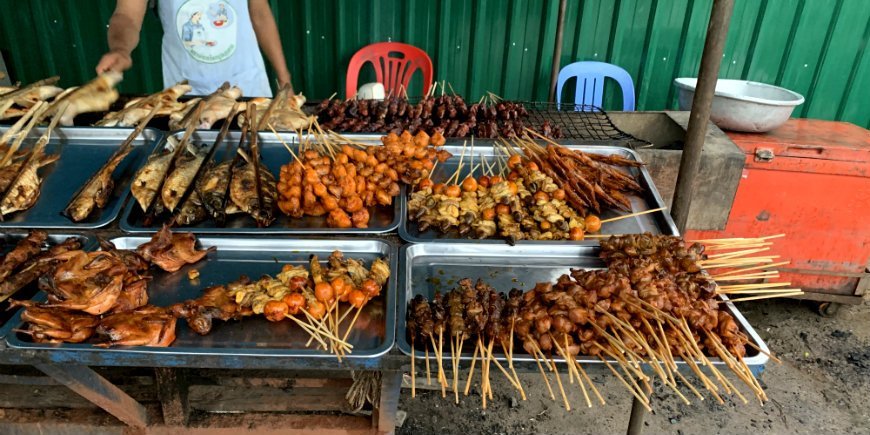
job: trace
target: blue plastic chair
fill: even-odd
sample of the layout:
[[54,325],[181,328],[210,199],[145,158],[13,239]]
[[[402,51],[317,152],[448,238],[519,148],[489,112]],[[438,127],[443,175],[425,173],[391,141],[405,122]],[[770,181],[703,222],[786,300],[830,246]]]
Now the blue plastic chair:
[[[620,67],[609,63],[590,61],[582,61],[570,64],[562,68],[558,76],[556,95],[556,101],[560,106],[563,86],[567,80],[573,77],[577,77],[577,88],[575,92],[575,104],[602,107],[603,91],[605,78],[609,77],[617,81],[621,88],[623,95],[623,111],[635,111],[635,97],[633,80],[627,71]],[[578,106],[574,109],[579,111],[583,109]]]

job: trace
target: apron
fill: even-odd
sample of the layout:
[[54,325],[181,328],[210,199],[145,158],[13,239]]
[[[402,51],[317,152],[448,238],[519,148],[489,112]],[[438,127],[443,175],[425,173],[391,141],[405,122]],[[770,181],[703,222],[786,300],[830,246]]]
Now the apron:
[[158,12],[164,31],[162,46],[162,66],[165,89],[186,78],[193,89],[191,94],[200,95],[212,94],[225,81],[242,89],[244,97],[268,97],[272,96],[263,60],[249,14],[248,0],[159,0]]

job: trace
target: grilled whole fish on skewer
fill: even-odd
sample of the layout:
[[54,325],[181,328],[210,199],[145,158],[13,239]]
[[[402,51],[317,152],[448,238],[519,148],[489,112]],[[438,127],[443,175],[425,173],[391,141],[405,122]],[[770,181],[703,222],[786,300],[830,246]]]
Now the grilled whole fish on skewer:
[[[230,197],[237,208],[241,211],[252,216],[260,227],[270,226],[274,219],[275,198],[277,194],[275,177],[264,167],[259,163],[259,150],[257,142],[257,131],[252,128],[250,132],[251,138],[251,157],[244,165],[233,169],[233,177],[230,184]],[[248,105],[248,119],[253,120],[248,125],[256,125],[256,121],[252,115],[255,111],[254,105]]]
[[21,166],[21,170],[0,198],[0,221],[5,215],[31,208],[38,199],[41,191],[42,178],[39,177],[38,170],[43,167],[57,160],[57,155],[50,157],[46,156],[44,152],[49,141],[53,130],[63,115],[66,105],[63,105],[59,114],[55,115],[45,132],[36,143],[28,157]]
[[191,225],[199,222],[207,218],[208,214],[203,204],[202,199],[196,190],[196,185],[203,176],[209,166],[213,165],[212,160],[214,154],[224,141],[229,130],[232,120],[238,112],[240,103],[236,102],[232,108],[226,123],[223,125],[214,143],[205,158],[206,164],[201,164],[198,169],[193,179],[185,188],[185,192],[183,196],[181,209],[176,218],[176,222],[180,225]]
[[[181,141],[171,150],[166,149],[157,152],[151,155],[143,166],[136,174],[131,185],[131,192],[144,212],[148,211],[161,188],[163,184],[163,181],[170,170],[171,165],[175,158],[180,155],[195,127],[194,123],[190,123]],[[202,103],[200,103],[194,111],[194,115],[202,110]]]
[[194,180],[195,175],[205,160],[208,153],[207,149],[203,147],[191,145],[189,142],[185,142],[180,156],[176,159],[174,167],[170,173],[166,176],[161,193],[162,204],[169,212],[173,212],[181,200],[185,192]]
[[[246,140],[249,128],[249,124],[245,122],[242,126],[241,135],[237,149],[239,152],[233,153],[232,157],[212,167],[206,169],[205,173],[197,180],[197,192],[202,201],[204,206],[209,214],[213,217],[219,226],[224,226],[227,213],[229,191],[234,170],[237,165],[241,155],[240,153]],[[228,152],[230,145],[228,144]]]
[[118,149],[98,171],[90,177],[82,187],[73,197],[63,213],[75,222],[79,222],[87,218],[95,208],[100,209],[104,208],[114,187],[114,182],[112,178],[112,174],[120,163],[128,156],[133,149],[133,141],[139,136],[161,106],[157,105],[153,107],[146,117]]

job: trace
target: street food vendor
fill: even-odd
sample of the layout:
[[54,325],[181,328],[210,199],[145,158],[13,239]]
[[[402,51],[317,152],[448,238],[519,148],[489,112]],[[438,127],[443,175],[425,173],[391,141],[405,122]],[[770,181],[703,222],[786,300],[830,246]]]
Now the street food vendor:
[[[268,0],[158,0],[155,6],[164,30],[162,45],[162,63],[164,88],[187,79],[195,94],[208,95],[226,81],[242,89],[243,95],[271,97],[271,91],[259,45],[275,70],[279,87],[290,83],[291,78],[286,63],[278,31]],[[113,70],[124,71],[132,66],[131,54],[138,44],[144,17],[150,5],[155,7],[154,0],[118,0],[108,28],[108,40],[109,52],[103,55],[96,67],[97,73]]]

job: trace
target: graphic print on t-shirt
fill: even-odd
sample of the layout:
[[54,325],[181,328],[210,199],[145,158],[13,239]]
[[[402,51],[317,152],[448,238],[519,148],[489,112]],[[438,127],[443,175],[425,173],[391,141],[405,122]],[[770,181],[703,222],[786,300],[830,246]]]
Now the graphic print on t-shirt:
[[176,13],[176,23],[178,34],[183,46],[193,59],[205,63],[216,63],[227,59],[234,53],[237,43],[237,16],[233,7],[224,1],[189,0],[180,7]]

